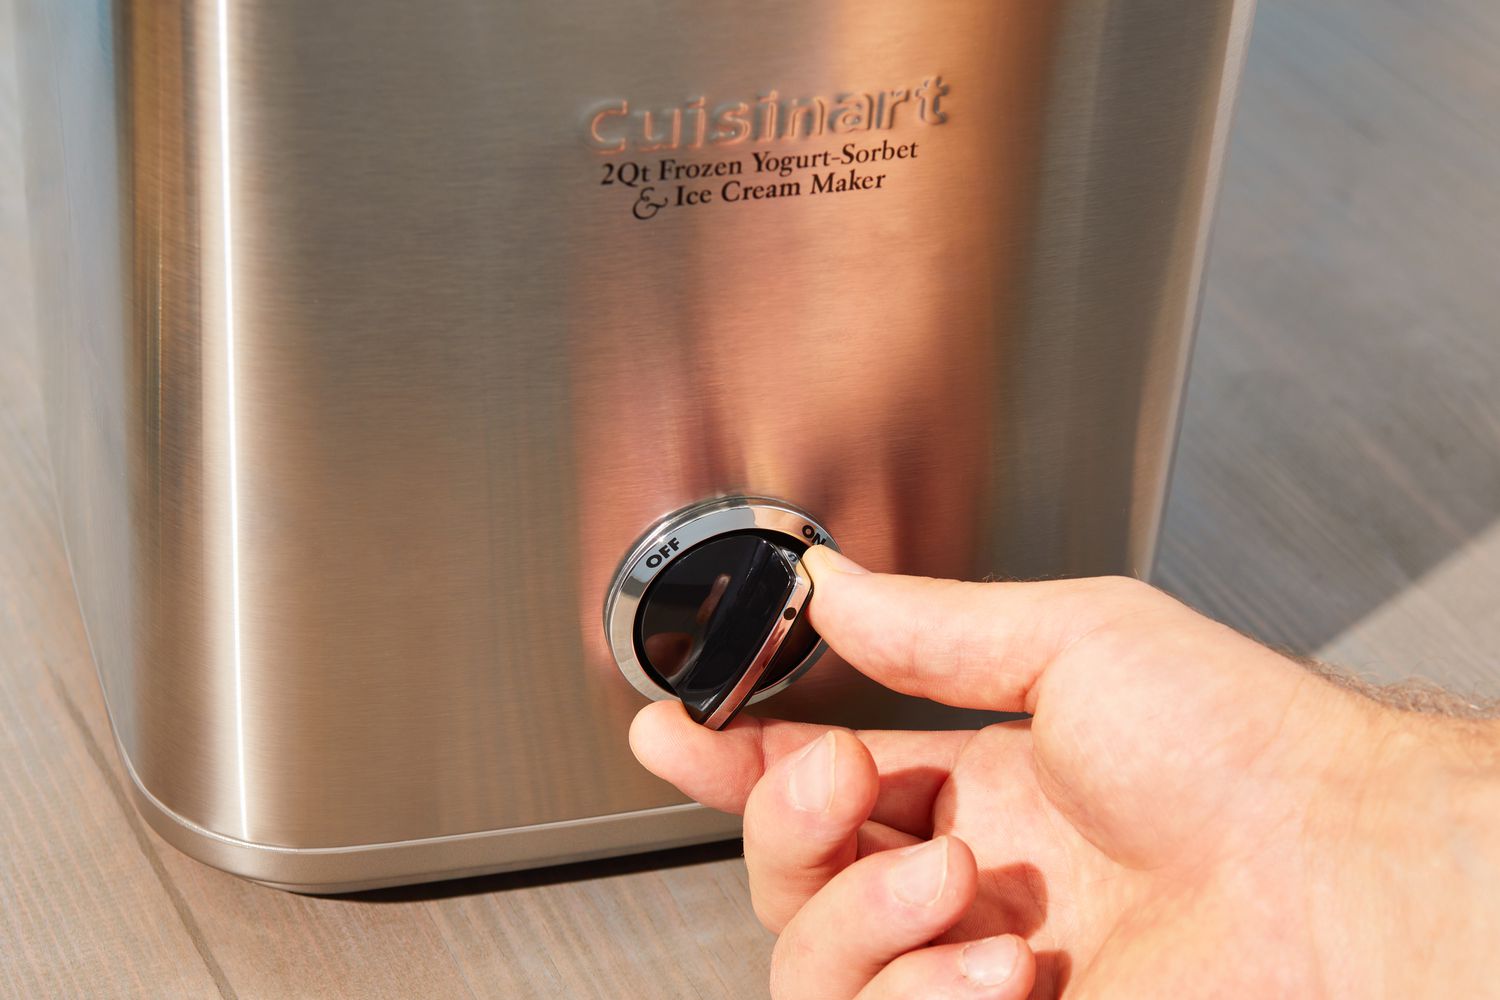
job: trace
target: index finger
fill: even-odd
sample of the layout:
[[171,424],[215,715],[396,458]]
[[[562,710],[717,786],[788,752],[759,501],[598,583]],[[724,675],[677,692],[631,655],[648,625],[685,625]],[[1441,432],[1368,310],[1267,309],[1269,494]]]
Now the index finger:
[[1037,685],[1046,670],[1083,638],[1141,613],[1194,614],[1150,585],[1130,578],[1107,577],[1016,583],[975,583],[871,573],[826,546],[812,546],[802,557],[815,583],[808,609],[811,622],[834,650],[853,667],[891,689],[957,706],[1034,714]]

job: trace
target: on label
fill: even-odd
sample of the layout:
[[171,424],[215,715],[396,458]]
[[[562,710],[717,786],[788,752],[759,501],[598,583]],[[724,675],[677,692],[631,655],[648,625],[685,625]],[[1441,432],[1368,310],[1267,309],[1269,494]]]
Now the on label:
[[801,530],[803,537],[808,540],[809,545],[813,545],[830,544],[830,539],[825,535],[818,531],[813,525],[805,524]]

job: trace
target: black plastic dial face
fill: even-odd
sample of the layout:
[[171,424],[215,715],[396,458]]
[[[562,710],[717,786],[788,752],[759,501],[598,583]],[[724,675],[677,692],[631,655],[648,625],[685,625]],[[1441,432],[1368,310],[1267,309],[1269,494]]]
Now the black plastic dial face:
[[[745,672],[768,637],[793,588],[795,559],[804,546],[787,539],[785,545],[753,531],[712,538],[678,557],[654,579],[642,597],[636,625],[637,652],[644,666],[658,681],[678,695],[694,716],[710,714]],[[803,616],[795,625],[757,686],[765,687],[784,677],[811,652],[819,640]]]

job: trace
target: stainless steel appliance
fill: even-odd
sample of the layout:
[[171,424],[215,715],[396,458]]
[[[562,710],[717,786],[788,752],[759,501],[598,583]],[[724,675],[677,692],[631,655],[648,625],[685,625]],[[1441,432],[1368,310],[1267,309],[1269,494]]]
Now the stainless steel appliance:
[[[832,540],[872,568],[957,577],[1148,573],[1162,505],[1229,110],[1252,9],[1249,0],[941,0],[741,4],[478,0],[165,0],[153,3],[22,0],[22,82],[50,444],[72,567],[115,732],[140,810],[164,837],[198,859],[269,884],[317,892],[448,877],[733,836],[737,821],[693,806],[633,763],[624,736],[632,712],[672,681],[646,642],[684,635],[666,601],[659,627],[641,625],[658,570],[726,533],[751,539],[734,551],[777,578],[765,614],[793,608],[798,546]],[[758,639],[764,712],[866,726],[950,726],[973,717],[884,692],[788,632],[789,645]]]

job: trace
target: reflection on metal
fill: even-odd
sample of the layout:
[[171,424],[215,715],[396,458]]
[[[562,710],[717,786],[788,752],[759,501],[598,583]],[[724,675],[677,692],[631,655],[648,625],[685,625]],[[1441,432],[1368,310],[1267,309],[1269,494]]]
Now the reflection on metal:
[[244,684],[241,631],[239,512],[239,489],[235,391],[236,383],[235,360],[234,245],[231,173],[232,155],[230,118],[228,20],[227,0],[218,0],[217,17],[219,99],[218,103],[222,247],[223,315],[226,397],[225,405],[227,466],[230,605],[230,637],[235,697],[234,724],[236,771],[238,781],[240,830],[242,838],[249,838],[248,784],[245,763],[245,751],[243,691]]

